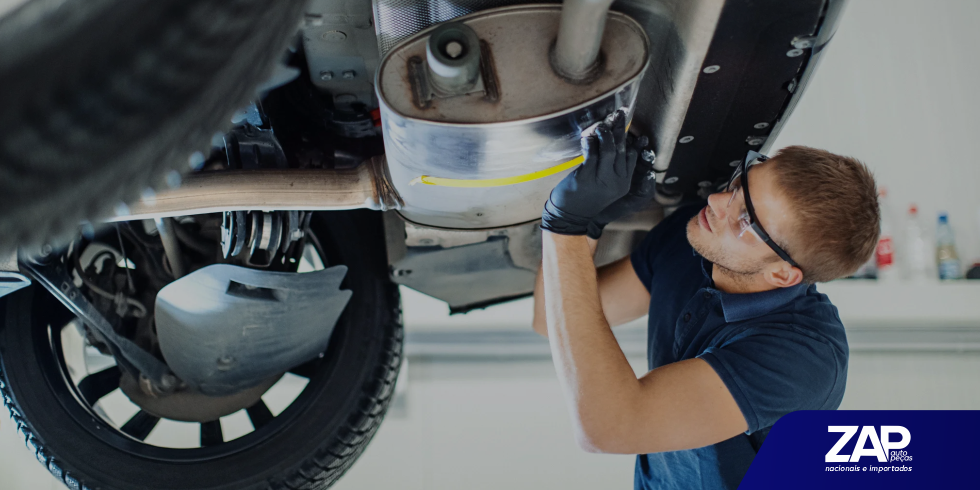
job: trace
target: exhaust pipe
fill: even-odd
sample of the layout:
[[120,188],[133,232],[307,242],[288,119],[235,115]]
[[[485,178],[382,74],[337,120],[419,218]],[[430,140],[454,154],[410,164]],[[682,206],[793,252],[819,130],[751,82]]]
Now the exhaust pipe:
[[179,188],[162,192],[151,198],[142,200],[131,205],[129,214],[111,218],[106,221],[127,221],[141,219],[151,219],[237,210],[301,210],[306,211],[343,210],[365,208],[377,210],[399,209],[401,200],[388,180],[383,156],[365,161],[354,169],[336,170],[257,170],[208,172],[188,175]]
[[601,73],[602,66],[600,52],[608,12],[613,0],[565,0],[562,9],[559,30],[551,58],[552,69],[559,75],[573,83],[588,83]]

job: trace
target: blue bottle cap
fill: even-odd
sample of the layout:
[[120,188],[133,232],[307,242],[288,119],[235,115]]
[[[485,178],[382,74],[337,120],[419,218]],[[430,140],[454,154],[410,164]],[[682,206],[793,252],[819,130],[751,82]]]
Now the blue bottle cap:
[[938,218],[939,223],[944,224],[944,223],[948,223],[948,216],[946,212],[940,212]]

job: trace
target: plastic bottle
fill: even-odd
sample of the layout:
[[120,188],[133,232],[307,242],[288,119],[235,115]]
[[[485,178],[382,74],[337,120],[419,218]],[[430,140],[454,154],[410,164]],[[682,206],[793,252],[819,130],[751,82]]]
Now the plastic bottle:
[[946,213],[941,211],[938,218],[937,233],[936,262],[940,280],[949,280],[961,278],[961,270],[960,263],[955,248],[955,243],[954,234]]
[[905,261],[908,277],[910,280],[925,280],[931,277],[930,272],[930,265],[931,261],[928,249],[928,244],[924,236],[923,229],[919,219],[917,205],[911,204],[906,218],[905,229]]
[[887,198],[887,189],[883,186],[879,191],[879,205],[881,217],[881,232],[875,255],[877,270],[877,278],[882,281],[895,281],[898,277],[898,268],[895,260],[894,233],[894,228],[892,224],[892,211]]

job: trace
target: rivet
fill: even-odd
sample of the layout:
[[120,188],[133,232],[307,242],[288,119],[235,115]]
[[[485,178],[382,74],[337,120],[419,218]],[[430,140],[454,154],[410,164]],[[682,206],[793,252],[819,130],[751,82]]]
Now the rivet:
[[797,57],[803,54],[805,50],[799,49],[793,49],[789,51],[785,54],[789,57]]
[[755,130],[756,129],[764,129],[768,127],[769,125],[769,123],[765,122],[761,122],[754,125]]
[[748,145],[752,146],[756,146],[761,145],[764,143],[764,139],[760,137],[749,137],[746,141]]
[[716,72],[720,70],[720,66],[718,65],[712,65],[705,67],[702,71],[707,74],[711,74]]
[[320,74],[320,79],[324,81],[328,81],[333,79],[334,75],[333,72],[329,71],[321,71]]
[[342,73],[342,77],[345,79],[349,80],[355,78],[356,74],[356,72],[352,70],[347,70]]
[[692,136],[684,136],[679,139],[679,143],[685,144],[683,143],[688,143],[694,140],[694,137]]
[[679,179],[679,177],[673,176],[674,177],[669,177],[664,180],[664,184],[672,184],[676,183]]

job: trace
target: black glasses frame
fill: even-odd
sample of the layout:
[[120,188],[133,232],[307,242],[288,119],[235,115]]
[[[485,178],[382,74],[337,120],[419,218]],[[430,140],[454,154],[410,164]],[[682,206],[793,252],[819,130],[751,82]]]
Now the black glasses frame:
[[736,179],[740,176],[742,177],[740,186],[744,195],[744,201],[749,217],[750,225],[753,230],[765,244],[769,246],[781,259],[787,262],[791,265],[802,270],[798,264],[772,239],[759,222],[750,198],[749,189],[747,178],[748,168],[752,166],[750,162],[763,162],[769,159],[769,157],[758,152],[750,150],[743,161],[736,169],[729,181],[727,189],[731,190],[732,185]]

